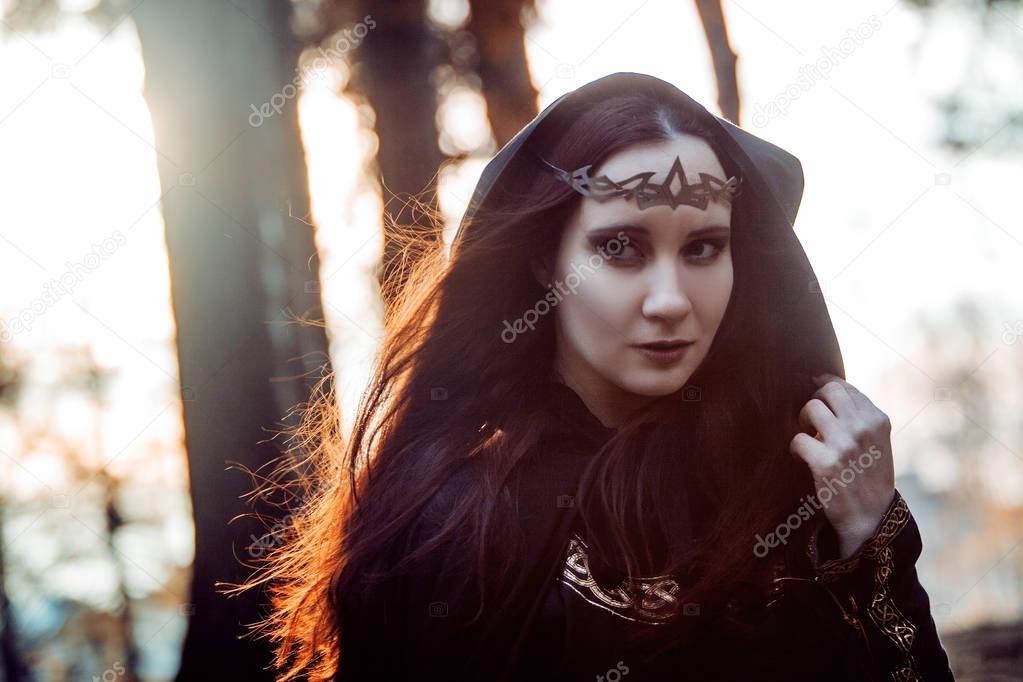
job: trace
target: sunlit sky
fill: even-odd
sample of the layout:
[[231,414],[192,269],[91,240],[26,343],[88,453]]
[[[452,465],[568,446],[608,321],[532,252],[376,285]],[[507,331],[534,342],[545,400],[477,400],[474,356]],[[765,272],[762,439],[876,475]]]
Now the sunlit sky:
[[[1023,318],[1023,235],[1017,193],[1023,182],[1020,153],[1000,153],[1002,131],[992,127],[983,147],[954,155],[937,144],[943,125],[935,100],[973,75],[966,71],[979,29],[972,18],[945,11],[928,23],[901,3],[723,2],[738,65],[744,126],[801,158],[807,184],[796,228],[825,290],[851,381],[892,417],[899,471],[912,468],[935,490],[954,485],[958,471],[955,452],[920,451],[930,432],[963,417],[953,405],[934,400],[941,355],[924,353],[918,320],[922,314],[945,319],[958,299],[974,296],[990,316],[977,371],[993,384],[1020,366],[1021,343],[1007,343],[1002,333]],[[32,328],[4,341],[7,350],[33,360],[32,420],[57,414],[56,426],[81,443],[92,463],[109,462],[110,472],[183,488],[185,464],[166,256],[152,125],[142,89],[145,72],[133,23],[122,21],[109,35],[73,17],[52,34],[0,34],[0,259],[0,319],[27,316]],[[363,174],[362,165],[375,144],[350,101],[333,93],[347,78],[343,65],[309,81],[299,106],[323,266],[324,302],[348,420],[381,332],[371,273],[380,249],[380,191]],[[528,33],[527,53],[541,108],[574,87],[614,71],[640,71],[668,79],[716,113],[716,93],[706,44],[693,4],[671,0],[607,2],[539,1],[539,21]],[[1004,504],[1023,503],[1023,464],[1019,417],[1023,412],[1018,381],[1005,386],[985,450],[992,461],[989,495]],[[44,386],[58,382],[62,349],[88,344],[99,363],[119,372],[107,412],[97,418],[86,403],[51,399]],[[58,453],[39,450],[25,454],[17,431],[0,421],[0,467],[9,494],[28,499],[42,490],[61,491],[66,483]],[[442,103],[446,145],[470,148],[487,139],[482,100],[466,87],[455,87]],[[454,226],[487,158],[476,158],[446,171],[441,190],[442,207]],[[800,90],[781,116],[758,116],[822,57],[839,51],[828,77]],[[1023,82],[1018,55],[1000,54],[993,40],[995,71],[985,75],[1021,102]],[[69,292],[40,307],[49,283],[76,271],[84,274]],[[466,3],[434,2],[437,20],[458,23]],[[176,532],[175,557],[188,562],[188,528]],[[1023,39],[1023,19],[1017,14],[996,27]],[[104,240],[115,245],[92,267],[81,267]],[[866,26],[870,33],[847,51],[841,41]],[[967,340],[950,334],[950,353],[964,352]]]

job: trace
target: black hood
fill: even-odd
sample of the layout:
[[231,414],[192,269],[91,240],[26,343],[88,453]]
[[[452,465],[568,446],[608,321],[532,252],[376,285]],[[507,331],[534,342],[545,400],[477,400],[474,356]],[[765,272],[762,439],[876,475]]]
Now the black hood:
[[646,74],[619,72],[597,79],[561,96],[545,108],[510,140],[484,168],[454,239],[453,252],[464,241],[472,241],[473,231],[470,220],[478,211],[500,207],[507,195],[497,189],[508,183],[499,182],[513,164],[520,164],[526,173],[543,172],[531,152],[544,153],[547,140],[553,140],[579,112],[597,101],[622,93],[643,90],[669,101],[674,100],[710,123],[718,146],[729,158],[741,177],[741,194],[753,194],[757,238],[768,246],[773,259],[771,281],[775,301],[782,304],[778,314],[784,315],[786,334],[795,349],[789,368],[805,377],[826,372],[845,378],[844,365],[835,332],[816,277],[793,228],[804,190],[804,178],[800,159],[785,150],[715,115],[671,83]]
[[[810,375],[828,372],[844,377],[840,351],[828,311],[807,257],[792,228],[801,201],[804,183],[801,164],[794,155],[716,116],[669,82],[638,73],[617,73],[599,79],[559,97],[516,134],[485,167],[450,250],[454,259],[488,229],[488,221],[470,221],[476,213],[495,215],[520,208],[522,196],[514,185],[529,181],[545,171],[533,154],[546,154],[579,113],[608,97],[641,90],[690,110],[708,123],[725,170],[742,178],[736,208],[742,203],[740,218],[755,247],[746,253],[759,271],[754,294],[741,307],[729,306],[721,327],[731,318],[730,334],[745,334],[743,312],[750,310],[767,319],[771,334],[770,352],[785,382],[779,395],[770,396],[779,409],[787,409],[814,391]],[[602,537],[600,518],[584,525],[580,505],[573,502],[579,491],[579,477],[593,450],[615,433],[602,425],[570,387],[554,384],[550,393],[549,415],[556,444],[522,459],[512,478],[516,512],[527,530],[516,581],[502,595],[511,606],[485,628],[485,635],[473,643],[471,652],[457,651],[467,668],[486,672],[473,679],[524,679],[520,662],[533,660],[528,644],[545,605],[560,603],[557,592],[550,592],[564,568],[566,546],[572,533],[584,529],[588,540]],[[456,620],[444,618],[419,628],[416,639],[425,642],[423,651],[433,658],[446,642],[463,642],[440,627]],[[602,557],[595,542],[589,559],[595,579],[612,586],[624,574],[615,557]],[[719,352],[716,365],[745,376],[747,363],[769,365],[738,343],[739,364]],[[664,477],[687,529],[686,487],[671,483],[689,478]],[[673,442],[652,450],[669,458],[678,444]],[[565,435],[578,435],[579,448],[565,446]],[[695,420],[696,410],[686,410],[681,416]],[[450,597],[452,615],[460,608]],[[723,344],[713,343],[707,357]],[[696,504],[698,519],[706,516]],[[705,394],[703,405],[713,404]],[[662,437],[674,436],[665,429]],[[455,594],[445,590],[434,594]]]

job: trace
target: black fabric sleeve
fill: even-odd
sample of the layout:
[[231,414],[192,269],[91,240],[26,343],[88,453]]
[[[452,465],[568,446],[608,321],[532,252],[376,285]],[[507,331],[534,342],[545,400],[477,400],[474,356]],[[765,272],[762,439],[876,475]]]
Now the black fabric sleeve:
[[893,500],[880,522],[873,536],[847,558],[838,558],[838,537],[830,524],[825,524],[812,540],[808,551],[813,568],[813,581],[831,603],[834,618],[844,626],[839,629],[858,642],[864,666],[879,680],[919,680],[933,682],[954,680],[947,655],[942,645],[931,614],[928,594],[918,579],[916,564],[922,550],[922,541],[918,526],[901,494],[896,490]]

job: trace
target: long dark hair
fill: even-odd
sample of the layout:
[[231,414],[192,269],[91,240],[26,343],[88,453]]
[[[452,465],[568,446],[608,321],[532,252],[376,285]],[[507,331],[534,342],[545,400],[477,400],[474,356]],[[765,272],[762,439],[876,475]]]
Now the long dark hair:
[[[492,552],[514,546],[520,532],[499,503],[505,483],[523,456],[540,441],[543,421],[535,418],[536,396],[553,373],[555,338],[552,314],[540,319],[536,329],[507,344],[502,339],[503,320],[514,320],[547,293],[530,273],[536,259],[553,259],[565,224],[582,197],[538,166],[524,161],[507,170],[488,204],[469,219],[451,250],[409,229],[405,247],[415,255],[401,294],[385,322],[385,338],[348,440],[340,433],[331,376],[320,382],[292,439],[303,458],[278,472],[274,484],[298,485],[303,499],[287,542],[270,552],[261,575],[246,586],[268,583],[274,610],[259,629],[275,643],[277,664],[287,681],[305,672],[312,679],[331,679],[338,665],[340,604],[365,594],[377,578],[398,574],[454,536],[469,537],[475,567],[492,566],[476,572],[482,614],[484,594],[496,595],[515,570],[508,561],[506,573],[493,573]],[[788,453],[788,442],[798,430],[797,412],[812,391],[792,368],[770,243],[757,237],[765,216],[754,193],[745,186],[732,207],[734,290],[710,352],[682,391],[662,398],[622,427],[590,461],[581,478],[578,509],[587,527],[604,529],[590,544],[604,557],[617,557],[628,575],[685,574],[684,601],[698,603],[703,616],[726,618],[725,602],[735,595],[762,591],[766,563],[754,555],[755,534],[766,533],[813,491],[810,473]],[[640,87],[565,114],[529,139],[531,150],[564,169],[594,164],[631,145],[691,134],[704,137],[716,152],[728,176],[741,173],[736,163],[724,154],[704,116],[685,104]],[[394,547],[410,532],[443,485],[455,474],[468,480],[436,535],[395,562]],[[633,637],[674,642],[695,619],[680,617],[662,626],[642,628]],[[681,520],[693,509],[696,540],[681,536]],[[793,537],[780,554],[800,545]],[[810,522],[795,534],[810,532]]]

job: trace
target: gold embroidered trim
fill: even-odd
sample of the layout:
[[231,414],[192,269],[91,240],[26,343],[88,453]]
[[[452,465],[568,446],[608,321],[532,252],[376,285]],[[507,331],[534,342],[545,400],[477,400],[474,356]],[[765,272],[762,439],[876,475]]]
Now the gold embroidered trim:
[[[896,606],[889,592],[889,579],[895,569],[891,542],[905,528],[911,517],[908,505],[896,489],[894,498],[874,536],[864,543],[858,551],[848,558],[832,560],[817,568],[817,549],[815,538],[811,538],[808,553],[815,567],[816,581],[828,583],[855,570],[863,555],[876,561],[874,589],[867,613],[879,630],[897,646],[904,656],[902,664],[890,673],[890,679],[896,682],[917,682],[921,680],[910,651],[916,634],[916,627]],[[846,610],[840,606],[845,621],[853,625]],[[856,609],[852,600],[854,614]]]
[[888,547],[893,539],[897,536],[908,523],[910,514],[907,503],[896,490],[896,497],[885,517],[879,530],[871,540],[864,544],[863,550],[868,556],[875,557],[884,549]]
[[912,666],[905,666],[893,671],[891,677],[894,682],[920,682],[921,678],[917,674],[915,670]]
[[[843,575],[853,572],[858,565],[860,556],[860,552],[856,552],[849,557],[842,559],[835,559],[827,562],[816,570],[823,580],[832,580]],[[811,541],[814,554],[814,560],[816,563],[816,537],[812,537]]]
[[908,522],[910,514],[907,504],[897,489],[892,501],[873,537],[866,541],[861,548],[848,557],[828,561],[817,567],[818,555],[816,535],[811,536],[807,552],[815,568],[815,572],[823,581],[831,581],[855,571],[863,555],[873,558],[899,534]]
[[881,632],[885,634],[899,647],[905,658],[904,665],[892,672],[892,680],[920,680],[910,651],[915,637],[916,629],[912,622],[899,611],[888,591],[888,582],[893,570],[893,553],[891,547],[886,546],[879,551],[877,568],[875,575],[875,589],[868,612],[871,618]]
[[680,606],[678,596],[680,588],[678,582],[669,576],[660,576],[638,579],[625,579],[615,588],[608,590],[602,588],[590,574],[587,544],[575,533],[570,540],[565,566],[559,581],[569,586],[586,601],[626,620],[651,624],[661,624],[677,612]]

